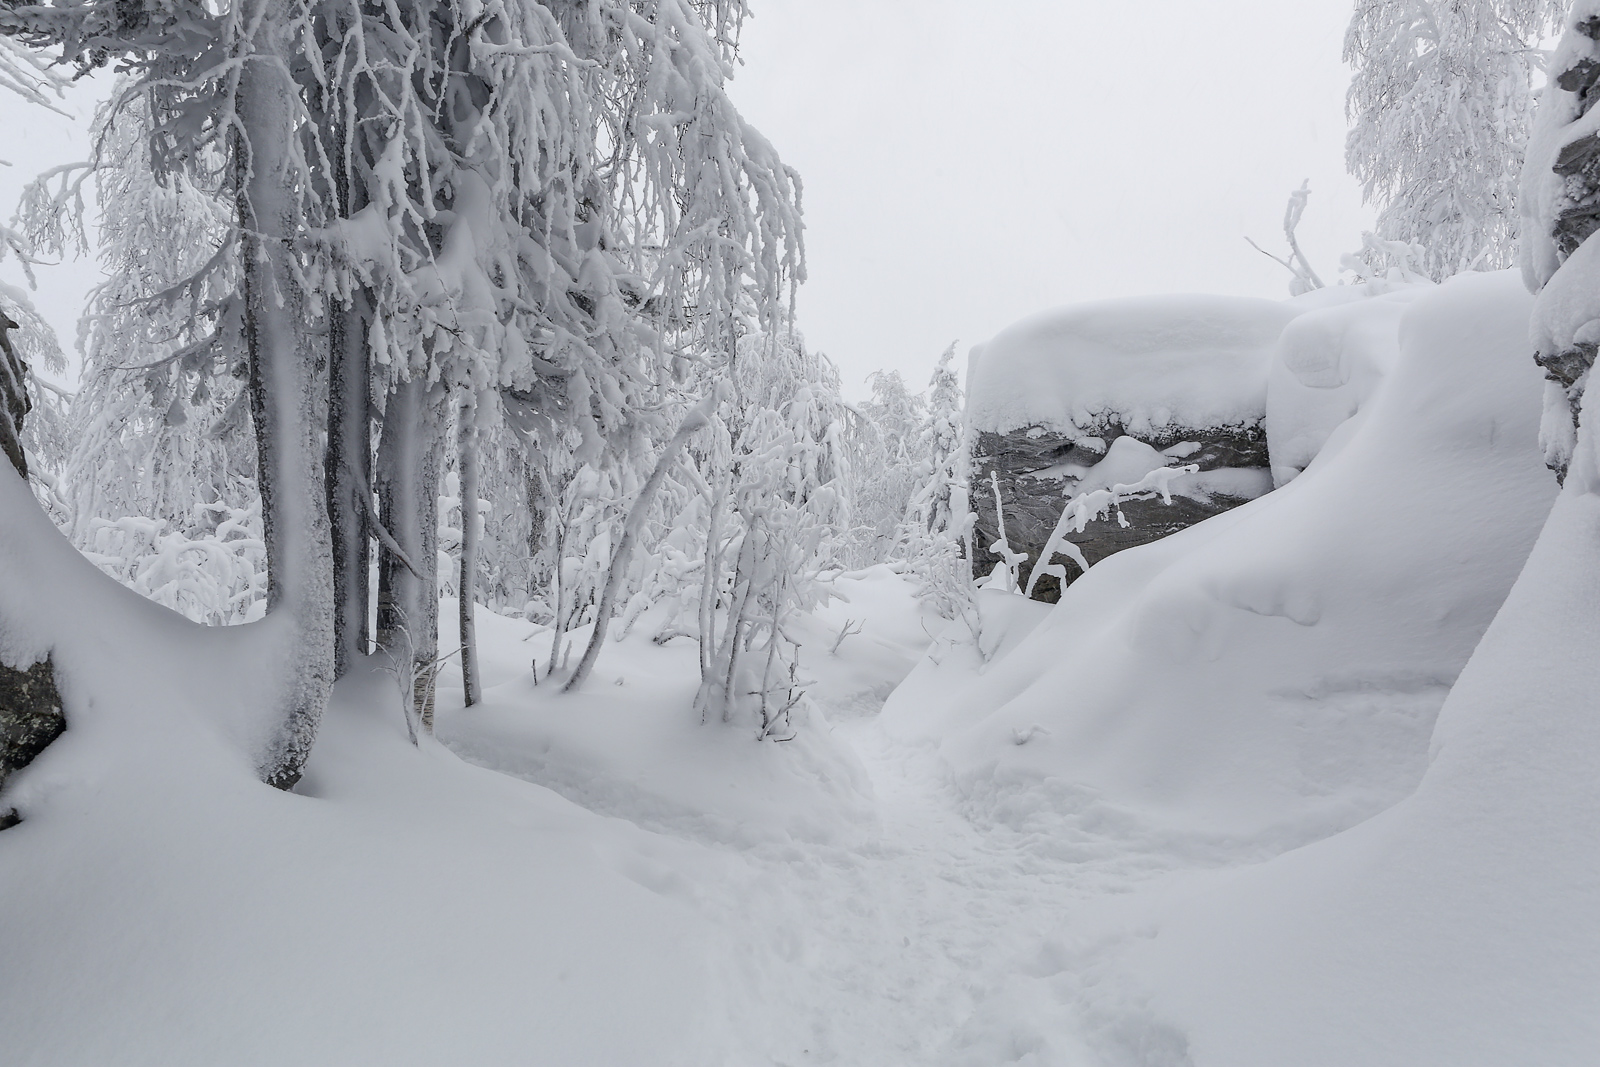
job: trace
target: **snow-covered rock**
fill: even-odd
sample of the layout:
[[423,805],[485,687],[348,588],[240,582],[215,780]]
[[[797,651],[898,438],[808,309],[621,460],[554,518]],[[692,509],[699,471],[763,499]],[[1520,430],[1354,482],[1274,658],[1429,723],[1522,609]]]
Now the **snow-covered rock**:
[[1112,424],[1140,438],[1172,437],[1197,427],[1240,426],[1259,421],[1264,406],[1267,364],[1273,344],[1295,312],[1286,302],[1194,294],[1107,300],[1066,307],[1024,319],[973,350],[970,358],[968,416],[974,429],[1002,433],[1036,426],[1055,433],[1095,436]]
[[[1000,557],[987,549],[1000,536],[993,491],[998,487],[1010,548],[1029,555],[1029,567],[1037,565],[1068,497],[1135,481],[1149,471],[1125,470],[1132,444],[1161,455],[1159,465],[1195,465],[1199,473],[1172,481],[1170,502],[1148,495],[1125,501],[1071,537],[1091,565],[1119,550],[1156,540],[1257,496],[1271,487],[1262,421],[1265,412],[1268,370],[1275,341],[1298,309],[1290,303],[1243,298],[1186,295],[1110,300],[1067,307],[1022,320],[971,352],[967,425],[972,449],[973,505],[978,514],[976,571],[987,572]],[[1057,595],[1053,578],[1039,586],[1046,600]]]
[[1569,27],[1550,61],[1551,83],[1543,90],[1526,153],[1520,207],[1523,217],[1519,251],[1525,284],[1540,296],[1532,320],[1531,338],[1536,360],[1546,372],[1545,412],[1540,434],[1548,465],[1564,478],[1575,444],[1583,394],[1600,345],[1600,246],[1590,238],[1600,227],[1600,110],[1593,107],[1600,94],[1600,3],[1579,0],[1568,19]]
[[[1051,815],[1053,789],[1096,795],[1182,833],[1248,837],[1278,846],[1336,832],[1408,794],[1424,770],[1432,718],[1525,560],[1556,490],[1538,452],[1539,372],[1522,354],[1530,299],[1510,273],[1466,276],[1417,296],[1400,314],[1398,356],[1371,399],[1333,431],[1305,472],[1282,488],[1216,518],[1095,565],[1027,637],[976,675],[922,663],[884,710],[892,729],[935,739],[973,803],[1021,825]],[[1359,350],[1339,357],[1354,367],[1370,334],[1395,321],[1396,303],[1371,299],[1350,305],[1349,315],[1373,317],[1371,331],[1352,320],[1340,334]]]

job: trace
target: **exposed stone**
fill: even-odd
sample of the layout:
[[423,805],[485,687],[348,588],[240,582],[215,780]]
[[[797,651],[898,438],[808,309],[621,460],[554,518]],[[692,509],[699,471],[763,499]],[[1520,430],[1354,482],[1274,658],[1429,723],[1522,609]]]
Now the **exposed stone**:
[[[66,724],[50,658],[21,668],[0,663],[0,790],[12,773],[28,764],[64,731]],[[18,325],[0,313],[0,449],[22,477],[27,478],[25,455],[20,440],[24,417],[31,408],[26,389],[26,367],[10,342],[9,331]],[[0,831],[14,825],[21,820],[13,809],[0,809]]]
[[[1091,469],[1106,453],[1108,443],[1124,435],[1121,424],[1105,420],[1092,431],[1068,435],[1035,427],[1004,434],[979,431],[973,444],[971,498],[976,515],[974,572],[987,575],[1002,558],[988,549],[1000,537],[990,472],[998,482],[1009,547],[1028,556],[1020,572],[1025,587],[1078,479],[1071,468]],[[1120,512],[1127,525],[1118,522],[1115,510],[1103,519],[1093,520],[1071,538],[1091,565],[1119,551],[1152,542],[1244,503],[1250,498],[1223,494],[1174,494],[1169,505],[1158,498],[1123,501]],[[1257,424],[1187,431],[1174,428],[1136,438],[1172,457],[1172,465],[1196,465],[1202,472],[1241,468],[1259,471],[1262,484],[1271,484],[1265,435]],[[1051,603],[1060,598],[1060,584],[1054,576],[1041,574],[1034,597]],[[1065,564],[1068,585],[1081,574],[1075,563],[1058,555],[1054,562]]]
[[1570,68],[1559,75],[1556,80],[1559,87],[1565,91],[1575,93],[1586,99],[1600,77],[1600,63],[1590,58],[1582,58]]
[[[1558,261],[1563,264],[1600,229],[1600,134],[1589,133],[1562,145],[1551,168],[1564,181],[1550,235],[1554,243]],[[1547,463],[1563,481],[1589,375],[1596,358],[1596,345],[1568,337],[1544,339],[1534,357],[1549,381],[1562,387],[1571,420],[1571,435],[1549,428],[1541,431]],[[1600,60],[1593,55],[1577,57],[1564,69],[1551,75],[1557,89],[1576,95],[1580,117],[1591,113],[1600,97]],[[1573,29],[1591,39],[1600,40],[1600,16],[1579,21]]]
[[1543,368],[1547,379],[1558,383],[1564,388],[1570,390],[1582,380],[1593,366],[1599,348],[1594,344],[1579,342],[1570,349],[1552,354],[1536,353],[1535,362]]
[[26,669],[0,668],[0,789],[10,775],[28,764],[65,730],[65,720],[51,662],[48,658]]

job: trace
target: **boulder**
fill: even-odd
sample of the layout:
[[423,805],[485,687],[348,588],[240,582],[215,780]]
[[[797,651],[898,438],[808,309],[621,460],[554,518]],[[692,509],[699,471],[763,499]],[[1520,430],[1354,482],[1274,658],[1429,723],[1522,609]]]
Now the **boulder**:
[[[1223,297],[1172,296],[1106,301],[1067,307],[1022,321],[972,351],[969,373],[968,431],[972,506],[976,514],[974,571],[985,575],[1004,559],[992,550],[1003,523],[1008,547],[1027,556],[1020,577],[1025,587],[1070,499],[1105,489],[1093,514],[1066,536],[1090,565],[1118,551],[1154,541],[1257,497],[1273,486],[1264,427],[1268,370],[1277,339],[1298,310],[1288,302]],[[1194,467],[1190,473],[1160,479],[1167,491],[1116,492],[1162,467]],[[1040,575],[1034,597],[1053,602],[1061,590],[1056,576]],[[1072,582],[1082,571],[1071,559],[1052,554]]]

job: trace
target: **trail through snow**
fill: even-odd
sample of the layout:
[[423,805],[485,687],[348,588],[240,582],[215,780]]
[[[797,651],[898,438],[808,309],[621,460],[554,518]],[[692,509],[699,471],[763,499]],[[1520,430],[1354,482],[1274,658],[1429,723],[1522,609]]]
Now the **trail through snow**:
[[[450,676],[441,679],[440,739],[470,762],[553,789],[586,808],[646,830],[656,840],[650,858],[618,857],[619,869],[642,885],[693,910],[718,936],[703,951],[723,990],[722,1021],[698,1063],[789,1065],[1118,1064],[1149,1044],[1136,996],[1111,996],[1113,1019],[1084,1013],[1081,991],[1108,946],[1127,937],[1129,910],[1194,872],[1255,857],[1237,842],[1209,843],[1163,831],[1063,780],[1045,782],[1026,804],[1008,806],[964,797],[935,743],[885,726],[877,711],[929,642],[906,582],[885,572],[849,585],[849,599],[823,613],[805,660],[819,714],[803,724],[794,745],[755,742],[741,728],[706,727],[670,709],[692,704],[694,646],[680,641],[661,647],[640,636],[608,645],[593,684],[575,699],[531,683],[519,665],[529,653],[521,624],[480,613],[490,688],[485,705],[462,710]],[[846,615],[867,618],[866,632],[837,656],[827,650]]]
[[[1061,1038],[1096,1023],[1064,1015],[1076,1010],[1059,987],[1077,982],[1065,944],[1075,926],[1094,927],[1105,905],[1151,894],[1204,861],[1100,825],[1094,805],[1043,830],[970,820],[931,749],[892,738],[871,718],[840,723],[835,729],[863,761],[876,797],[876,826],[853,842],[764,844],[742,852],[742,877],[730,878],[715,906],[727,908],[754,957],[767,956],[765,979],[738,1008],[779,1041],[773,1064],[920,1064],[1071,1063],[1090,1058],[1091,1033],[1079,1048],[1059,1048]],[[1035,981],[1055,977],[1056,994]]]
[[[694,814],[637,791],[651,784],[627,772],[625,754],[603,767],[584,767],[568,737],[527,742],[527,705],[497,721],[494,706],[444,715],[440,734],[467,759],[552,788],[597,811],[636,823],[659,836],[661,865],[632,875],[655,891],[684,900],[726,937],[706,952],[727,988],[725,1046],[707,1052],[706,1063],[763,1064],[907,1065],[1082,1062],[1088,1052],[1058,1048],[1062,1035],[1079,1029],[1071,1003],[1037,982],[1063,970],[1061,945],[1076,916],[1158,889],[1179,871],[1206,864],[1206,857],[1139,833],[1136,823],[1113,818],[1089,796],[1052,805],[1048,824],[973,818],[932,745],[893,736],[872,712],[888,690],[880,685],[876,697],[839,691],[810,729],[831,733],[830,746],[858,763],[859,788],[870,800],[867,816],[830,833],[782,832],[741,837],[723,819]],[[661,743],[643,739],[640,745],[667,763]],[[595,687],[611,699],[619,690]]]
[[1128,859],[1109,849],[1073,856],[1041,837],[994,826],[981,830],[960,813],[929,752],[892,740],[869,719],[838,727],[867,767],[878,802],[876,832],[852,846],[764,847],[749,852],[753,883],[747,920],[784,938],[800,938],[798,966],[784,971],[787,997],[802,1026],[804,1063],[936,1063],[955,1053],[969,1018],[1058,925],[1073,898],[1109,881],[1120,886],[1131,882]]

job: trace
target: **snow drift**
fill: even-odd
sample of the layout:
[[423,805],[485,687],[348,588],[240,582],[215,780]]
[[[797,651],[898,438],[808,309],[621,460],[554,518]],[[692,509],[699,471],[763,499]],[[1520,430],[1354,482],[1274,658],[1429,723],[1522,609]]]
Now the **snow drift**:
[[1286,327],[1275,346],[1266,393],[1265,426],[1273,483],[1281,486],[1299,475],[1322,449],[1337,428],[1375,397],[1384,376],[1392,370],[1399,356],[1399,320],[1408,305],[1432,287],[1421,284],[1319,307],[1311,303],[1323,295],[1320,291],[1295,303],[1307,309]]
[[[0,835],[0,988],[7,1064],[201,1064],[526,1062],[531,1054],[562,1064],[700,1063],[714,971],[713,931],[686,903],[671,867],[642,831],[584,812],[544,789],[465,765],[430,741],[419,750],[407,744],[392,676],[373,671],[341,683],[298,796],[266,787],[255,776],[261,748],[270,742],[276,623],[202,628],[120,586],[85,559],[55,530],[9,463],[0,466],[0,581],[7,593],[0,648],[13,663],[52,653],[69,724],[66,733],[8,783],[4,799],[25,821]],[[663,1050],[663,1033],[681,1037]]]
[[1592,1065],[1600,1045],[1600,924],[1594,890],[1600,883],[1600,782],[1600,656],[1600,448],[1592,428],[1600,414],[1593,389],[1584,397],[1584,426],[1564,489],[1521,575],[1440,712],[1428,768],[1414,794],[1363,826],[1242,873],[1171,908],[1156,937],[1134,944],[1123,964],[1168,1029],[1185,1035],[1188,1059],[1196,1067],[1306,1067],[1539,1064],[1543,1067]]
[[1267,300],[1196,295],[1128,298],[1070,306],[1025,319],[971,350],[969,366],[968,425],[974,431],[1004,432],[1034,426],[1059,432],[1078,430],[1092,434],[1105,417],[1114,417],[1129,433],[1143,437],[1170,427],[1194,428],[1244,424],[1259,421],[1264,406],[1267,369],[1273,343],[1296,312],[1289,303]]
[[1341,355],[1352,366],[1370,357],[1370,333],[1398,325],[1397,357],[1374,397],[1332,433],[1303,474],[1281,489],[1164,540],[1110,557],[1090,570],[1032,632],[975,674],[955,660],[924,662],[888,703],[884,721],[896,733],[936,739],[959,784],[980,810],[1025,825],[1060,805],[1095,801],[1137,809],[1140,818],[1205,837],[1252,837],[1274,848],[1329,834],[1371,816],[1412,791],[1422,772],[1435,713],[1521,568],[1556,491],[1538,450],[1540,375],[1525,355],[1530,299],[1510,273],[1464,277],[1416,297],[1397,317],[1395,301],[1372,298],[1346,306]]

